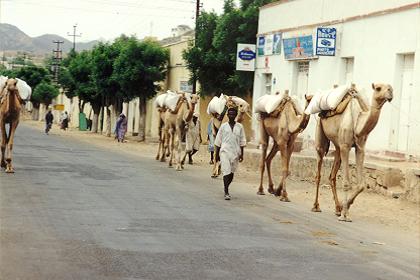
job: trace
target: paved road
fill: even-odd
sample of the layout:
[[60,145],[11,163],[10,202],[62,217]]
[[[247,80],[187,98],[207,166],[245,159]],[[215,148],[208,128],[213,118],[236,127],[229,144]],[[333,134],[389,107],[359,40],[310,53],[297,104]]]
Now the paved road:
[[0,255],[0,279],[8,279],[240,279],[419,279],[419,245],[409,238],[399,239],[381,231],[377,226],[357,223],[339,223],[331,213],[315,214],[292,203],[282,203],[270,196],[258,197],[244,185],[232,185],[234,198],[231,202],[222,200],[221,180],[211,180],[206,169],[191,167],[181,174],[152,159],[132,156],[105,150],[56,135],[47,136],[32,128],[21,125],[18,130],[15,148],[15,162],[17,171],[14,175],[0,174],[0,228],[1,232]]

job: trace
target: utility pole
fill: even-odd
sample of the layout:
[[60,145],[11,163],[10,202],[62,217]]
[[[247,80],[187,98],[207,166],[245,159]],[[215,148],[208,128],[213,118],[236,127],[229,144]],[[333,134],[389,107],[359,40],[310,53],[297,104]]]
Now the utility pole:
[[[200,5],[200,0],[196,0],[196,8],[195,25],[195,39],[194,43],[196,43],[197,37],[197,33],[198,21],[200,13],[201,3]],[[192,94],[196,94],[196,86],[197,80],[196,73],[193,73],[193,75]]]
[[58,80],[60,69],[62,57],[62,50],[60,49],[60,45],[64,43],[63,41],[53,41],[54,44],[56,44],[56,48],[57,49],[53,50],[53,61],[52,65],[53,65],[54,76],[54,80],[58,85]]
[[73,34],[67,33],[68,36],[73,37],[73,51],[75,51],[76,43],[76,37],[81,37],[82,35],[82,33],[78,34],[76,34],[76,31],[77,25],[76,23],[73,27]]

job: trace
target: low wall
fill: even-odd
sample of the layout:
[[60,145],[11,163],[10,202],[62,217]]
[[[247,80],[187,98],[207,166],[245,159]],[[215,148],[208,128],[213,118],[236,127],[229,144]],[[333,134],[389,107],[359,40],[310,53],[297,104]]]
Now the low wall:
[[[373,192],[382,194],[386,196],[405,199],[416,203],[420,203],[420,168],[410,168],[404,169],[397,167],[365,161],[364,170],[364,174],[366,178],[367,190]],[[298,153],[294,153],[291,160],[290,168],[291,176],[298,179],[314,183],[316,172],[316,157],[301,155]],[[246,165],[255,170],[259,170],[261,151],[256,149],[250,149],[246,151],[244,161]],[[333,162],[333,157],[325,157],[323,163],[321,174],[321,185],[329,185],[329,176]],[[278,153],[272,164],[273,181],[277,182],[280,175],[280,157]],[[354,162],[350,162],[351,180],[354,187],[356,182],[356,170]],[[337,188],[341,190],[342,186],[341,181],[342,174],[341,169],[337,175]],[[268,182],[265,178],[264,182]]]

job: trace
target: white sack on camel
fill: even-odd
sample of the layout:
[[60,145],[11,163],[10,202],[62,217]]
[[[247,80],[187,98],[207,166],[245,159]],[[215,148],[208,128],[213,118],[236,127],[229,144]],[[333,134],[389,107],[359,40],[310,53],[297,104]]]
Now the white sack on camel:
[[155,107],[164,107],[164,103],[167,96],[167,93],[163,93],[163,94],[158,95],[156,98],[154,103]]
[[19,82],[17,82],[16,86],[19,92],[20,97],[24,100],[29,100],[31,96],[32,90],[30,86],[24,81],[18,78],[15,79]]
[[308,106],[305,111],[306,114],[313,114],[318,113],[324,110],[331,110],[335,109],[342,100],[348,91],[349,87],[347,85],[343,85],[336,88],[328,90],[318,91],[311,100]]
[[220,97],[215,96],[212,99],[209,103],[207,109],[207,113],[211,115],[211,114],[215,113],[220,114],[222,113],[225,107],[227,101],[223,94],[221,94]]
[[163,105],[167,107],[169,109],[173,111],[176,109],[176,106],[180,97],[180,95],[176,93],[171,91],[167,91],[167,95],[164,101]]
[[267,113],[269,114],[273,112],[279,105],[284,97],[284,94],[279,94],[275,95],[264,95],[257,99],[255,107],[255,112],[258,113]]

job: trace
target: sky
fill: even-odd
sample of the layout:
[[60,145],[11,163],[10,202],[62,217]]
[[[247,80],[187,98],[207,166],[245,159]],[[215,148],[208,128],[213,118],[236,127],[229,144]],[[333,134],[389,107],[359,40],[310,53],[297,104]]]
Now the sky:
[[[195,7],[196,0],[0,0],[0,22],[15,25],[29,36],[34,37],[44,34],[56,34],[71,40],[68,34],[73,33],[73,26],[77,24],[76,33],[82,36],[76,40],[83,42],[99,39],[111,40],[123,33],[127,35],[136,35],[139,39],[150,35],[162,39],[171,35],[171,28],[184,24],[194,27]],[[223,8],[223,0],[201,0],[202,8],[207,11],[213,10],[220,14]]]

